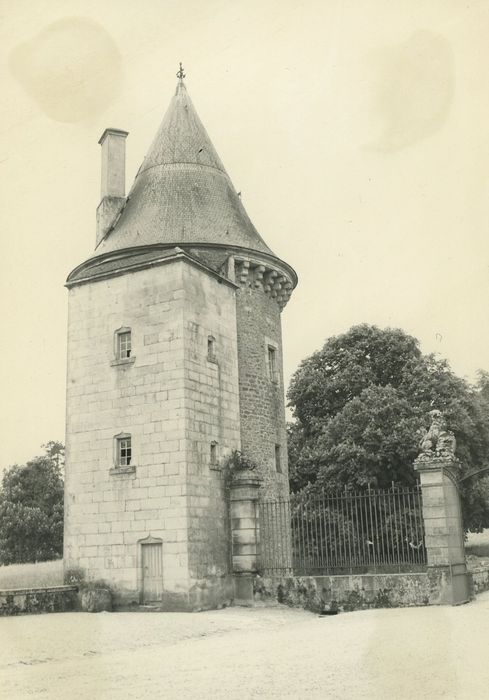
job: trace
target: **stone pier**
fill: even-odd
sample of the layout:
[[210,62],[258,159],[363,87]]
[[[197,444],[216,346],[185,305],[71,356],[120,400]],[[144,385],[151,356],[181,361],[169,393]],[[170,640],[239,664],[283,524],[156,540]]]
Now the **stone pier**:
[[424,526],[428,568],[433,574],[441,577],[447,585],[440,588],[440,604],[460,604],[470,601],[470,591],[469,576],[466,568],[464,546],[464,532],[461,511],[460,497],[457,484],[460,471],[460,464],[454,456],[421,455],[415,462],[415,469],[419,472],[422,492]]
[[234,476],[230,489],[230,516],[232,540],[232,562],[235,592],[235,604],[248,605],[253,605],[253,578],[257,571],[258,550],[260,541],[258,503],[261,479],[248,472],[244,472]]

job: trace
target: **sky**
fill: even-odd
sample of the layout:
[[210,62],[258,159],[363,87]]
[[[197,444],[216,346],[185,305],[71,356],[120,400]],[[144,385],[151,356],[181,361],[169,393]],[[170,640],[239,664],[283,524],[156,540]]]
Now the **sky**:
[[419,339],[422,350],[447,358],[455,372],[473,381],[479,368],[489,369],[488,183],[489,157],[489,2],[485,0],[140,0],[0,0],[0,80],[2,87],[0,138],[2,360],[0,364],[2,451],[0,469],[38,455],[44,442],[64,439],[66,360],[67,291],[63,286],[69,272],[92,253],[95,243],[95,212],[100,196],[100,137],[106,126],[127,130],[127,191],[174,93],[179,60],[183,62],[189,94],[255,226],[275,253],[295,268],[300,282],[283,314],[284,365],[286,385],[301,360],[322,347],[325,340],[360,322],[401,328]]

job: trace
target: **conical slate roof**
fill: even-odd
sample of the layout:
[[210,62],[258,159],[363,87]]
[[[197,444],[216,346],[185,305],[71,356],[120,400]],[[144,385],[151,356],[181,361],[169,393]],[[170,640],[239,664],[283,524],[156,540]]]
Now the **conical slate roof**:
[[137,175],[121,215],[114,227],[96,248],[95,255],[138,246],[157,244],[217,244],[242,247],[274,256],[251,222],[232,183],[197,114],[181,79],[161,125]]

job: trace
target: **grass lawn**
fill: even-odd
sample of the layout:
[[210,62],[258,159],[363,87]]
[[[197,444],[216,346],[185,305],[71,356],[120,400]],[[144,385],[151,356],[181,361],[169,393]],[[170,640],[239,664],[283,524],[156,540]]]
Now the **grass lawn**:
[[5,566],[0,566],[0,589],[25,588],[30,588],[63,585],[63,559],[58,560],[36,563],[16,564]]
[[489,528],[480,533],[469,533],[466,542],[466,554],[481,557],[489,557]]

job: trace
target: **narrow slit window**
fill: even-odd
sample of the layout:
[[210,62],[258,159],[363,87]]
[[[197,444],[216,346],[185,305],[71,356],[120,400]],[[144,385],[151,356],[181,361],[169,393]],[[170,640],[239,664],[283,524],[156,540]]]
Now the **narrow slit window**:
[[127,359],[131,357],[131,349],[132,351],[131,342],[131,331],[124,331],[117,334],[117,355],[118,359]]
[[276,353],[276,348],[269,345],[268,348],[268,359],[269,377],[271,381],[277,381]]
[[279,444],[275,444],[275,467],[277,472],[280,473],[282,472],[281,457],[281,448]]
[[208,336],[207,345],[207,356],[208,360],[213,361],[215,361],[216,357],[215,356],[215,338],[212,336]]
[[132,452],[131,437],[122,437],[117,439],[117,466],[122,467],[126,467],[131,465],[132,456]]
[[210,464],[212,465],[216,465],[217,463],[217,442],[211,442],[210,447]]

